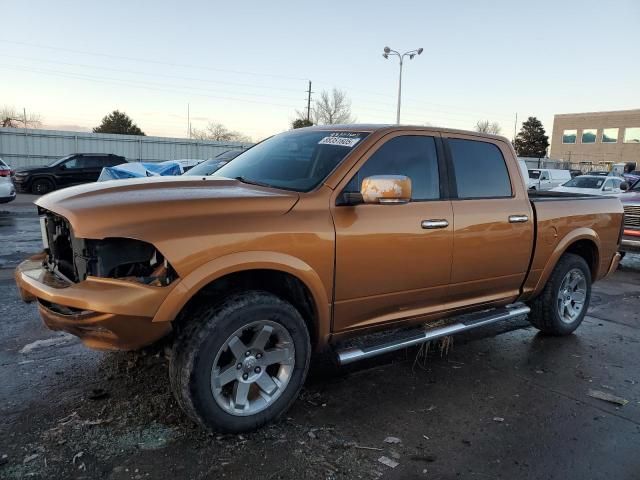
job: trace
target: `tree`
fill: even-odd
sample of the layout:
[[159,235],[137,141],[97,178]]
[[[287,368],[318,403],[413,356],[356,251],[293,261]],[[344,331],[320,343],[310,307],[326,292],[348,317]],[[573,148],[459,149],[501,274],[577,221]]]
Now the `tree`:
[[251,140],[248,136],[236,131],[232,131],[226,128],[223,124],[215,122],[211,122],[202,130],[192,129],[191,136],[196,139],[201,140],[223,141],[238,142],[250,142]]
[[310,121],[305,118],[298,118],[292,122],[292,129],[304,128],[305,127],[313,126],[313,122]]
[[345,92],[334,88],[331,93],[325,90],[322,91],[319,99],[315,101],[313,112],[314,123],[319,125],[352,123],[356,120],[351,114],[351,102],[347,97]]
[[125,134],[123,135],[139,135],[144,136],[145,134],[132,120],[126,113],[115,110],[103,118],[100,126],[93,129],[93,133]]
[[8,128],[38,128],[42,125],[40,114],[31,113],[27,114],[25,119],[25,113],[20,113],[13,107],[5,105],[0,111],[0,126]]
[[486,133],[498,135],[501,133],[501,129],[500,125],[496,122],[489,122],[489,120],[479,120],[476,124],[475,131],[482,133]]
[[548,138],[541,122],[535,117],[529,117],[522,125],[522,127],[515,139],[514,146],[518,156],[527,157],[541,158],[546,155],[546,151],[549,145]]

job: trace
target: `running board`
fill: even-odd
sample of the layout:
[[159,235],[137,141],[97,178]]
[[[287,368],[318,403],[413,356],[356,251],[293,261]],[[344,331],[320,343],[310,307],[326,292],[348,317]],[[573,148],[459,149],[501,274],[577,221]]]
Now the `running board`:
[[405,335],[393,341],[372,345],[346,348],[337,350],[338,364],[344,365],[394,351],[421,344],[433,340],[502,321],[525,315],[530,312],[530,308],[521,303],[501,308],[464,315],[459,317],[452,323],[422,331],[417,334],[413,330],[410,335]]

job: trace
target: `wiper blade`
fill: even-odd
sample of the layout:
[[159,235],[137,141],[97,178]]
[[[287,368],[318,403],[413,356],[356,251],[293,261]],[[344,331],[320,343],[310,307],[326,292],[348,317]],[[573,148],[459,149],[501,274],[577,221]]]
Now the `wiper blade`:
[[243,183],[260,186],[271,188],[273,188],[273,186],[268,184],[246,178],[242,176],[238,176],[234,178]]

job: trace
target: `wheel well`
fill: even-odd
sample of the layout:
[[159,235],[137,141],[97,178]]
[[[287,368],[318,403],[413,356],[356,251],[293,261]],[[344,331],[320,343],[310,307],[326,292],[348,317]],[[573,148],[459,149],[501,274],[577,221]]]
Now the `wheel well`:
[[584,239],[575,242],[568,247],[565,253],[573,253],[583,258],[587,262],[593,279],[594,279],[597,273],[598,263],[598,252],[596,244],[590,240]]
[[192,297],[182,310],[175,322],[179,324],[188,321],[189,315],[183,315],[189,310],[203,303],[216,303],[229,294],[250,290],[261,290],[271,293],[288,302],[296,308],[306,323],[312,343],[315,344],[317,340],[317,333],[316,329],[318,314],[316,306],[310,291],[304,283],[292,274],[276,270],[264,269],[250,270],[232,273],[217,279],[206,285]]
[[48,182],[55,187],[56,185],[55,179],[53,177],[49,176],[36,176],[31,180],[30,184],[32,184],[37,181],[43,180]]

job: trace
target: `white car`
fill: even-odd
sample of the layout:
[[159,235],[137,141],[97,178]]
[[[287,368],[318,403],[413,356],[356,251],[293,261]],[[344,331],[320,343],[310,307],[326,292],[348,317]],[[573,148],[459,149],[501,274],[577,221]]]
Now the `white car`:
[[623,192],[620,186],[625,180],[620,177],[612,177],[593,175],[582,175],[574,178],[562,185],[551,189],[551,191],[558,192],[578,193],[592,195],[616,195]]
[[11,177],[11,169],[0,157],[0,203],[7,203],[12,201],[16,198],[16,193],[12,178]]
[[571,175],[569,170],[553,169],[529,169],[529,188],[536,190],[549,190],[554,188],[563,184],[571,179]]

